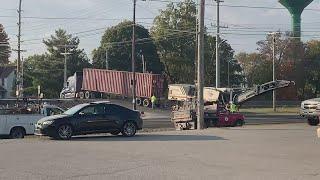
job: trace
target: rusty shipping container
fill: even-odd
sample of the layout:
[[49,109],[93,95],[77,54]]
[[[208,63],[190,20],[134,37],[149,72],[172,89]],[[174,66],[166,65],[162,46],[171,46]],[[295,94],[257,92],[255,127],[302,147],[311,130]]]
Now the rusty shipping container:
[[[132,96],[132,85],[133,75],[131,72],[110,70],[98,69],[83,69],[83,76],[82,91],[87,91],[104,93],[111,94],[127,96],[127,97]],[[163,94],[163,83],[164,81],[162,76],[158,74],[142,73],[136,73],[136,96],[143,98],[150,98],[153,94],[158,97],[161,97]]]

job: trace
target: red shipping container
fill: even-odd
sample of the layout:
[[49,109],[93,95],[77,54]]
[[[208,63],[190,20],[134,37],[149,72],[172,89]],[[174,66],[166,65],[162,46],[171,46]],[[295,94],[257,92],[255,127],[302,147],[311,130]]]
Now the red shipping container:
[[[85,91],[99,92],[103,93],[120,95],[127,96],[132,96],[132,91],[133,73],[131,72],[110,70],[98,69],[83,69],[83,77],[82,90]],[[157,97],[161,97],[163,94],[163,83],[164,81],[162,76],[158,74],[142,73],[136,73],[136,97],[150,98],[153,94]]]

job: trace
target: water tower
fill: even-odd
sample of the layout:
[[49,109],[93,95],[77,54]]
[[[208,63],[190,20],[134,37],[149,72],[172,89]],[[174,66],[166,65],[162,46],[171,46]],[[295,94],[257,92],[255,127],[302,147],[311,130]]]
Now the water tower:
[[303,11],[313,0],[279,0],[280,3],[287,8],[290,13],[292,17],[292,29],[293,35],[294,37],[298,37],[300,40],[301,34],[301,15]]

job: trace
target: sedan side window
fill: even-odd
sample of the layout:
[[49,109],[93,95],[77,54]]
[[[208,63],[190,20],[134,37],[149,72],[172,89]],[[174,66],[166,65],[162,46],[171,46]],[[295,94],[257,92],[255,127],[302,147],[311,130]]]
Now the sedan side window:
[[60,109],[56,108],[47,108],[47,114],[45,115],[49,116],[61,114],[64,112]]
[[97,105],[99,106],[95,106],[94,109],[94,114],[97,115],[104,115],[105,113],[105,107],[101,105]]
[[86,107],[79,112],[80,115],[93,115],[94,113],[94,107],[92,106],[88,106],[90,107]]
[[106,108],[106,114],[109,115],[118,115],[122,113],[123,113],[122,108],[120,106],[114,105],[108,105]]
[[101,115],[105,114],[105,110],[104,106],[99,105],[97,106],[90,106],[85,108],[78,113],[81,115]]

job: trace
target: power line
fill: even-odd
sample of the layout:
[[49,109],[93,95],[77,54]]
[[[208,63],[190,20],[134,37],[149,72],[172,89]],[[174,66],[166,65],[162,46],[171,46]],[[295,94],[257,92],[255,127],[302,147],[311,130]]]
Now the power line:
[[[32,16],[24,16],[21,18],[28,19],[32,19],[49,20],[84,20],[103,21],[108,21],[119,20],[123,20],[127,18],[94,18],[82,17],[84,18],[78,17],[48,17]],[[16,16],[12,16],[2,15],[0,17],[11,18],[16,18]],[[141,17],[139,18],[136,19],[153,19],[155,18]]]
[[[286,10],[286,8],[279,7],[275,7],[261,6],[257,6],[241,5],[231,5],[225,4],[220,6],[226,7],[237,8],[241,8],[256,9],[263,9],[278,10]],[[312,11],[319,12],[320,10],[320,9],[312,8],[307,8],[304,10],[308,11]],[[214,4],[207,4],[205,5],[212,6],[217,6]]]

